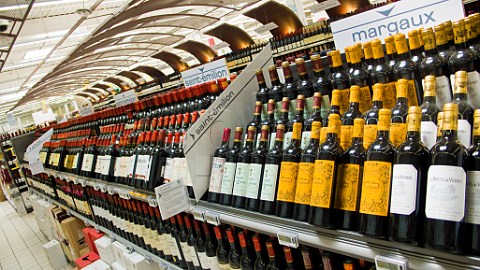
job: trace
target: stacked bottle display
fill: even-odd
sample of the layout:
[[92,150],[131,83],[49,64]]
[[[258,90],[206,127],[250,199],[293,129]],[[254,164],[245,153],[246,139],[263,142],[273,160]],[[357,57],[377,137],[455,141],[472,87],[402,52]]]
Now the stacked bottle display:
[[[408,43],[405,35],[399,34],[386,38],[386,55],[379,39],[345,48],[347,63],[343,63],[339,50],[328,53],[331,59],[330,77],[326,77],[316,58],[312,58],[315,77],[309,78],[302,59],[297,59],[298,80],[293,77],[288,61],[282,64],[285,81],[283,87],[278,81],[274,66],[268,68],[272,83],[271,90],[266,86],[262,69],[257,71],[259,86],[253,120],[245,127],[235,127],[233,146],[229,142],[231,129],[225,129],[221,147],[214,154],[208,197],[208,201],[267,214],[308,222],[319,227],[357,231],[368,236],[456,253],[480,254],[480,221],[477,183],[480,110],[472,110],[479,107],[478,40],[475,30],[479,22],[480,14],[475,14],[457,22],[440,24],[433,29],[413,30],[408,33]],[[452,44],[448,37],[448,32],[453,32]],[[241,132],[247,133],[244,140]],[[323,107],[330,100],[328,108]]]
[[251,45],[247,47],[234,52],[231,52],[224,55],[225,58],[227,62],[227,64],[230,69],[239,67],[243,67],[255,59],[256,57],[263,49],[267,44],[266,42],[262,42],[264,43],[259,43]]

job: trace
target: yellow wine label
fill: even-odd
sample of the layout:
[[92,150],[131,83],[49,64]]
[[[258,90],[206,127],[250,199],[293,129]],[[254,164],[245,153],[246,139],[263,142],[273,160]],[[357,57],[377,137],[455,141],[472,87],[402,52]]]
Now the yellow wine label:
[[391,123],[390,126],[390,140],[395,147],[398,148],[406,139],[407,131],[408,127],[407,123]]
[[315,163],[314,174],[312,184],[311,198],[310,205],[316,207],[326,208],[330,208],[331,203],[333,182],[335,166],[335,161],[329,160],[316,160]]
[[308,205],[310,203],[311,195],[312,182],[314,171],[315,163],[301,162],[299,165],[299,171],[296,186],[295,199],[295,203]]
[[417,96],[416,89],[415,85],[414,80],[408,80],[408,90],[407,94],[408,100],[408,106],[418,106],[418,101]]
[[361,113],[363,113],[370,109],[372,106],[372,98],[370,88],[369,86],[363,86],[365,87],[361,87],[359,92],[360,96],[359,109]]
[[295,190],[296,182],[298,175],[298,170],[299,164],[295,162],[282,162],[281,165],[279,180],[279,184],[277,194],[277,200],[281,201],[290,202],[294,202],[295,196]]
[[368,149],[370,145],[374,142],[377,136],[378,129],[378,125],[365,125],[364,128],[364,138],[363,142],[365,150],[366,149]]
[[347,111],[349,107],[349,103],[350,89],[342,89],[344,90],[340,90],[340,114],[342,115]]
[[342,164],[338,166],[337,181],[334,208],[349,211],[357,211],[357,205],[359,185],[362,174],[361,170],[364,169],[358,164]]
[[340,144],[343,149],[344,150],[345,150],[350,146],[352,142],[353,130],[353,126],[347,125],[342,125],[340,131]]
[[364,164],[364,169],[359,212],[361,213],[380,216],[387,216],[389,211],[392,165],[390,162],[378,161],[366,161]]
[[320,139],[319,143],[321,144],[326,141],[328,131],[328,127],[322,127],[320,131]]
[[391,109],[394,107],[396,100],[396,89],[395,82],[392,82],[385,84],[383,95],[384,100],[383,101],[383,107],[387,109]]

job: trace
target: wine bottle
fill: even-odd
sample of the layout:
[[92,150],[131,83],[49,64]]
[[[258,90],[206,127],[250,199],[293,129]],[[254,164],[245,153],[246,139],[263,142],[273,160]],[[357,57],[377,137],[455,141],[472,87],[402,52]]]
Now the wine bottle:
[[444,115],[443,124],[442,138],[431,150],[431,155],[430,166],[428,171],[425,212],[426,216],[425,229],[425,247],[435,249],[446,251],[453,253],[463,253],[468,235],[466,230],[464,221],[465,215],[465,202],[466,180],[467,163],[468,153],[466,149],[457,139],[458,105],[453,103],[446,103],[443,108]]
[[268,65],[268,70],[271,83],[271,88],[269,97],[274,100],[276,104],[275,115],[275,119],[277,119],[281,110],[282,106],[281,101],[282,103],[283,94],[282,89],[283,91],[283,86],[280,81],[278,77],[278,74],[275,65],[270,65],[269,67]]
[[224,128],[222,139],[222,145],[215,151],[212,163],[210,180],[209,185],[208,202],[218,203],[220,198],[222,182],[227,154],[229,149],[229,144],[231,129],[229,128]]
[[421,40],[420,42],[421,36],[421,31],[419,34],[419,31],[415,29],[408,32],[408,37],[409,47],[411,59],[418,67],[420,64],[424,59],[424,57],[422,53]]
[[188,269],[191,270],[195,270],[195,266],[193,262],[193,258],[190,252],[190,249],[188,245],[188,235],[185,229],[184,222],[184,220],[181,214],[179,214],[175,217],[177,217],[178,225],[178,239],[180,246],[183,259],[184,259]]
[[290,249],[290,247],[285,247],[287,246],[283,247],[285,258],[287,265],[286,270],[295,270],[295,266],[294,266],[292,253]]
[[414,245],[422,245],[423,241],[423,231],[425,212],[425,203],[426,181],[429,163],[429,149],[420,141],[420,133],[421,111],[421,107],[411,106],[408,111],[408,131],[406,141],[399,146],[395,154],[395,163],[393,167],[392,180],[392,189],[390,211],[389,234],[389,239],[393,241],[407,243]]
[[472,254],[476,255],[480,254],[480,228],[479,215],[480,211],[478,209],[480,205],[478,198],[480,183],[480,109],[476,109],[474,112],[473,143],[468,152],[468,165],[466,191],[466,198],[465,221],[467,223],[468,233],[472,238],[471,244],[468,248]]
[[374,237],[383,238],[387,236],[388,228],[388,220],[390,201],[392,168],[393,166],[395,150],[389,139],[389,129],[391,114],[390,110],[386,109],[380,109],[378,121],[378,132],[377,139],[368,147],[366,155],[366,160],[364,164],[363,180],[360,201],[360,219],[359,232],[366,235]]
[[312,124],[314,121],[318,121],[322,124],[321,107],[321,103],[322,97],[320,92],[315,92],[313,98],[313,107],[312,105],[313,112],[305,119],[304,124],[304,129],[302,135],[302,141],[301,148],[304,149],[307,147],[310,142],[310,138],[311,134]]
[[477,31],[478,23],[477,19],[480,14],[476,13],[477,14],[472,14],[465,18],[464,17],[465,27],[465,31],[467,35],[467,43],[469,47],[473,50],[478,53],[480,52],[480,44],[478,44],[478,35]]
[[264,259],[263,256],[262,252],[262,248],[259,237],[258,235],[254,235],[252,238],[253,243],[255,251],[256,257],[256,258],[253,265],[254,265],[254,270],[266,270],[267,264]]
[[229,253],[230,249],[228,245],[224,242],[223,234],[221,228],[222,227],[217,226],[218,227],[214,227],[214,229],[216,237],[218,243],[218,247],[216,253],[218,261],[219,267],[222,270],[230,270],[229,257]]
[[373,68],[373,52],[371,46],[371,41],[368,41],[363,44],[364,60],[364,68],[370,73]]
[[347,230],[357,230],[358,224],[358,209],[363,176],[363,168],[366,157],[366,152],[363,146],[363,135],[365,120],[361,118],[356,118],[354,121],[352,145],[344,152],[340,159],[337,172],[337,182],[335,196],[335,202],[334,206],[337,211],[336,216],[336,227]]
[[[166,161],[168,154],[165,150],[165,137],[166,133],[165,130],[158,130],[158,138],[155,145],[151,151],[151,161],[150,174],[148,178],[147,185],[148,190],[152,191],[158,186],[162,185],[164,182],[164,176]],[[154,131],[153,141],[155,138],[156,131]]]
[[[352,86],[359,86],[359,91],[358,110],[362,113],[366,112],[371,106],[371,88],[372,80],[369,73],[362,66],[359,53],[353,45],[350,55],[352,65],[352,69],[350,73],[350,82]],[[350,103],[351,106],[351,100]]]
[[293,214],[293,210],[295,195],[295,189],[298,172],[298,167],[301,157],[302,151],[300,147],[302,124],[298,122],[293,124],[293,131],[291,143],[283,153],[280,169],[280,174],[278,182],[278,188],[276,198],[277,198],[276,215],[280,217],[291,218]]
[[292,137],[293,131],[293,125],[296,123],[301,123],[303,126],[304,120],[304,115],[305,97],[302,95],[298,95],[296,101],[296,106],[295,113],[291,118],[290,116],[289,121],[287,126],[287,130],[285,134],[284,143],[284,151],[290,145]]
[[275,128],[277,129],[274,147],[269,150],[266,156],[265,160],[265,164],[263,174],[263,179],[261,187],[260,199],[259,212],[266,214],[275,214],[276,208],[276,197],[278,185],[279,167],[281,163],[283,154],[283,145],[284,129],[284,125],[279,125]]
[[[289,104],[289,99],[286,97],[285,96],[282,100],[281,109],[279,118],[277,118],[276,123],[275,122],[277,128],[280,125],[284,126],[285,128],[284,132],[286,132],[289,121],[289,110],[288,112]],[[281,146],[284,147],[288,147],[288,144],[285,143]]]
[[268,152],[268,142],[269,126],[265,124],[262,129],[260,141],[258,146],[251,154],[251,161],[249,169],[246,190],[246,194],[245,209],[252,211],[258,211],[260,202],[260,195],[263,177],[266,156]]
[[446,59],[439,55],[437,49],[436,45],[435,38],[432,28],[428,28],[422,31],[422,37],[425,42],[424,48],[426,57],[420,64],[420,69],[422,78],[424,78],[423,82],[424,90],[425,91],[425,76],[432,75],[436,77],[436,86],[435,90],[436,94],[436,102],[441,108],[443,104],[451,102],[452,98],[452,92],[450,87],[451,85],[449,79],[448,63]]
[[396,84],[397,95],[396,99],[396,103],[394,107],[391,111],[390,138],[390,142],[397,148],[405,141],[407,132],[407,126],[408,104],[408,100],[407,96],[408,88],[408,81],[404,79],[399,79]]
[[252,258],[247,246],[247,241],[245,233],[242,231],[238,233],[238,240],[239,238],[240,245],[242,252],[240,259],[240,269],[245,270],[253,270],[254,268],[254,259]]
[[303,221],[307,221],[309,212],[311,193],[312,181],[314,172],[315,160],[319,143],[319,140],[321,124],[318,120],[312,123],[312,132],[311,136],[310,143],[304,150],[302,154],[301,160],[299,164],[298,171],[299,171],[297,179],[294,204],[293,218],[297,220]]
[[360,101],[361,89],[359,86],[353,85],[350,90],[350,100],[349,98],[350,105],[349,109],[343,114],[341,118],[342,122],[342,126],[341,127],[339,136],[340,144],[345,151],[350,145],[352,139],[352,135],[354,120],[356,118],[361,118],[362,114],[359,109]]
[[348,108],[349,90],[351,85],[350,80],[350,76],[343,68],[343,64],[341,56],[339,50],[336,50],[328,52],[328,56],[331,57],[332,62],[332,66],[330,78],[332,85],[333,89],[340,90],[340,101],[339,105],[340,109],[340,114],[343,114]]
[[187,238],[187,245],[191,258],[192,256],[192,261],[195,270],[201,270],[203,269],[200,263],[200,261],[196,250],[195,249],[196,238],[194,233],[192,229],[190,218],[188,215],[185,215],[184,218],[188,233]]
[[269,262],[266,268],[268,270],[277,270],[282,269],[278,266],[275,254],[275,252],[272,241],[269,238],[266,242],[266,246],[268,254],[269,260]]
[[455,74],[455,80],[454,95],[452,103],[458,104],[458,109],[459,113],[458,118],[458,129],[457,133],[458,139],[465,147],[469,147],[471,144],[471,132],[473,121],[473,110],[472,106],[467,99],[467,80],[468,74],[464,71],[457,71]]
[[[387,56],[388,61],[387,64],[393,71],[394,66],[395,68],[397,57],[397,53],[394,38],[393,34],[389,36],[385,37],[384,42],[385,40],[385,49]],[[375,58],[375,51],[372,46],[372,49],[374,54],[374,58],[377,59],[379,58]]]
[[[198,258],[201,266],[203,270],[211,269],[208,258],[206,254],[206,240],[201,230],[201,226],[197,220],[193,220],[196,233],[195,245],[195,249],[198,255]],[[202,227],[204,223],[202,223]],[[207,227],[208,229],[208,224]]]
[[398,60],[394,69],[396,78],[396,80],[402,79],[406,79],[408,82],[408,89],[407,93],[408,101],[408,106],[417,106],[422,103],[423,94],[423,90],[421,82],[421,77],[419,67],[410,57],[406,41],[405,34],[399,33],[394,35],[395,43],[398,55]]
[[238,208],[244,208],[246,199],[247,185],[250,168],[250,164],[252,160],[252,155],[254,148],[254,137],[256,132],[256,128],[252,126],[248,126],[247,137],[245,145],[239,154],[236,167],[235,176],[232,195],[232,206]]
[[[257,101],[255,104],[255,106],[253,118],[248,124],[247,127],[247,131],[249,127],[255,127],[256,132],[254,135],[254,148],[258,144],[259,136],[257,136],[260,132],[260,127],[262,120],[261,113],[262,115],[262,106],[263,106],[261,102]],[[248,134],[247,132],[245,135],[245,142],[246,142]]]
[[216,253],[217,251],[217,241],[215,241],[215,239],[211,237],[210,231],[211,225],[210,225],[206,223],[202,223],[203,226],[206,238],[205,246],[205,250],[208,261],[208,266],[209,266],[211,270],[220,270],[220,267],[218,262]]
[[304,58],[296,58],[295,61],[297,67],[297,71],[299,79],[297,82],[297,86],[299,95],[304,95],[305,100],[304,118],[308,117],[312,112],[314,89],[312,80],[310,79],[306,67]]
[[332,93],[333,89],[331,82],[327,75],[325,73],[320,55],[316,54],[311,56],[310,60],[311,59],[313,67],[313,71],[315,75],[314,83],[313,84],[314,88],[314,92],[321,92],[321,117],[324,118],[329,110],[330,105],[330,101],[332,97]]
[[232,148],[228,150],[226,157],[223,178],[222,176],[222,181],[220,199],[220,204],[225,205],[231,205],[232,199],[232,194],[235,177],[235,174],[237,165],[238,155],[241,149],[242,136],[243,128],[238,127],[235,129],[234,142]]
[[275,107],[275,103],[274,99],[270,99],[268,102],[267,111],[267,117],[261,122],[261,126],[267,125],[269,127],[270,137],[269,135],[269,140],[267,145],[267,149],[269,149],[273,147],[275,140]]
[[258,69],[255,71],[258,84],[258,89],[256,95],[256,100],[257,102],[261,102],[264,108],[264,111],[266,111],[266,107],[269,99],[270,91],[265,82],[265,79],[263,73],[261,69]]
[[[383,106],[388,109],[392,109],[395,104],[396,93],[395,84],[395,75],[393,67],[384,61],[384,55],[383,48],[381,43],[377,38],[371,42],[374,59],[374,66],[371,72],[372,84],[375,84],[379,83],[384,85],[383,96]],[[391,44],[385,46],[396,46]],[[391,39],[393,40],[393,36]],[[376,137],[376,131],[375,134]]]
[[453,51],[450,50],[450,46],[447,39],[447,35],[445,29],[445,25],[443,23],[436,25],[434,28],[435,39],[438,52],[438,54],[446,60],[448,65],[448,62]]
[[303,262],[303,266],[305,270],[310,270],[317,269],[319,268],[314,268],[312,260],[311,251],[311,249],[305,246],[304,245],[301,249],[302,260]]
[[329,116],[329,123],[326,141],[319,146],[315,161],[311,190],[310,210],[308,223],[327,228],[334,228],[334,212],[333,205],[334,201],[335,181],[339,162],[343,151],[340,145],[339,140],[340,127],[341,123],[338,115],[333,114]]
[[288,97],[289,101],[290,101],[289,110],[289,118],[293,117],[295,110],[296,97],[298,96],[298,91],[296,82],[293,77],[290,65],[288,61],[286,61],[282,63],[282,68],[284,75],[285,81],[283,89],[282,88],[283,97]]
[[371,144],[375,141],[378,131],[378,125],[379,110],[383,108],[383,95],[384,85],[376,83],[373,87],[373,95],[372,102],[373,100],[372,108],[364,114],[365,125],[364,128],[364,146],[367,150]]
[[[424,145],[430,150],[436,142],[437,132],[437,116],[440,110],[436,103],[436,80],[435,76],[427,75],[424,80],[424,97],[423,102],[421,106],[422,111],[421,124],[421,140]],[[428,46],[428,42],[426,42],[426,46]]]
[[325,118],[323,118],[322,126],[325,127],[327,127],[329,123],[328,122],[329,116],[332,114],[336,114],[340,116],[341,116],[340,110],[341,98],[341,94],[340,90],[333,90],[332,93],[332,101],[329,112]]
[[232,270],[233,269],[241,269],[240,259],[241,257],[241,253],[236,243],[233,231],[229,228],[230,229],[226,229],[227,238],[230,245],[230,250],[228,254],[229,264]]
[[[478,65],[479,57],[478,53],[470,48],[467,43],[467,36],[465,32],[465,24],[463,19],[453,22],[453,28],[455,44],[455,50],[448,61],[450,73],[450,80],[452,84],[452,89],[455,89],[456,79],[456,72],[461,70],[467,72],[467,77],[466,81],[468,90],[467,92],[468,96],[468,100],[475,108],[480,106],[480,75],[478,72]],[[459,107],[460,113],[462,111]]]
[[442,137],[443,129],[443,112],[439,112],[437,116],[437,138],[436,142],[440,141],[441,137]]
[[171,216],[170,221],[170,236],[171,234],[170,241],[170,245],[172,253],[172,255],[174,258],[175,263],[183,269],[187,269],[188,267],[182,252],[181,249],[179,237],[179,232],[177,227],[175,218]]

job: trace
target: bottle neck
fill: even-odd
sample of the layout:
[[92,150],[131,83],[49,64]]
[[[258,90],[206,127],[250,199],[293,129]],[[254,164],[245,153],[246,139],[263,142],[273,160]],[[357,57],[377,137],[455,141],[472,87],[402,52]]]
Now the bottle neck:
[[373,102],[372,107],[375,109],[382,109],[383,107],[383,101],[376,100],[374,101]]
[[389,131],[387,130],[378,130],[377,139],[384,139],[388,140],[389,138]]
[[438,55],[438,52],[437,47],[434,47],[434,48],[427,50],[425,50],[425,54],[427,57],[430,56]]
[[436,104],[436,97],[434,96],[425,96],[424,99],[423,103],[426,104]]
[[408,104],[408,98],[406,97],[398,97],[396,100],[396,104],[402,105],[404,104]]
[[416,141],[420,140],[420,132],[416,131],[407,131],[407,140],[412,141]]

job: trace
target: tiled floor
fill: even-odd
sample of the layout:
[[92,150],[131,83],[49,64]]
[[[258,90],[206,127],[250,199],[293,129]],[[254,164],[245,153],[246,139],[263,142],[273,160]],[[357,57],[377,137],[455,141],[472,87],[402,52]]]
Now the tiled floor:
[[[7,201],[0,203],[0,270],[49,270],[54,269],[50,264],[43,249],[42,245],[48,241],[38,227],[35,220],[33,213],[20,217]],[[69,270],[75,268],[70,265],[62,269]]]

